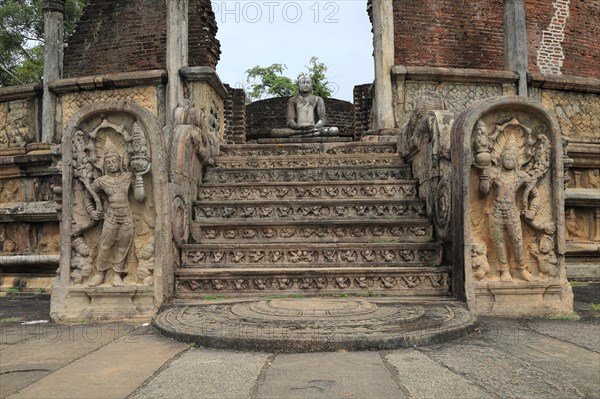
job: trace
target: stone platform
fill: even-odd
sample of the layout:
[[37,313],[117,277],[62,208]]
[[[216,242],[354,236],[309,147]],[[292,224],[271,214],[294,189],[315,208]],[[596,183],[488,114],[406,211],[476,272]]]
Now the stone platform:
[[444,342],[467,335],[474,330],[477,324],[476,318],[459,302],[448,300],[435,300],[403,301],[393,298],[286,298],[268,299],[203,301],[190,304],[173,305],[157,315],[154,324],[163,335],[182,341],[195,343],[207,347],[289,353],[349,350],[385,350]]

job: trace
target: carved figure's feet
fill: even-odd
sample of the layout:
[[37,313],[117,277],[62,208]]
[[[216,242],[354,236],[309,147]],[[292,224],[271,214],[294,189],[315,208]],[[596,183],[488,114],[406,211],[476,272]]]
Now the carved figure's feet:
[[521,269],[520,272],[521,278],[526,281],[530,282],[535,280],[535,277],[529,273],[526,269]]
[[115,273],[112,278],[112,285],[115,287],[121,287],[125,286],[125,285],[120,275],[116,273]]
[[511,282],[512,280],[512,278],[510,272],[507,270],[503,271],[501,271],[500,278],[501,281],[506,282]]
[[93,287],[98,286],[103,283],[104,279],[104,273],[98,272],[99,273],[95,273],[92,278],[88,283],[87,285],[90,287]]

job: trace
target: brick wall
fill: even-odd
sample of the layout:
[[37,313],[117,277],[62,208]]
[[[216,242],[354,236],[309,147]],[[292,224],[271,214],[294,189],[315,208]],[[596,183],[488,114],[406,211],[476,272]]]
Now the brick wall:
[[[65,50],[64,78],[98,74],[135,71],[166,68],[166,3],[162,0],[92,0],[85,10],[75,32],[68,40],[68,46]],[[205,66],[216,67],[220,54],[220,45],[215,35],[217,30],[216,23],[209,0],[189,0],[189,66]]]
[[[270,136],[270,131],[275,128],[282,128],[286,127],[287,104],[289,97],[279,97],[258,101],[247,105],[246,110],[246,134],[247,140],[253,140]],[[338,99],[324,98],[327,113],[328,125],[338,127],[342,136],[352,136],[354,129],[354,108],[352,103]]]
[[246,142],[246,114],[245,93],[243,89],[237,89],[233,88],[228,85],[224,85],[227,91],[227,97],[224,104],[225,134],[225,141],[229,144],[242,144]]
[[585,0],[525,0],[526,8],[528,41],[529,71],[550,74],[559,74],[600,78],[600,2]]
[[353,90],[354,108],[354,132],[359,135],[364,132],[370,130],[371,120],[372,96],[372,84],[364,84],[355,86]]
[[503,69],[504,62],[503,0],[393,0],[395,31],[395,65],[491,69]]

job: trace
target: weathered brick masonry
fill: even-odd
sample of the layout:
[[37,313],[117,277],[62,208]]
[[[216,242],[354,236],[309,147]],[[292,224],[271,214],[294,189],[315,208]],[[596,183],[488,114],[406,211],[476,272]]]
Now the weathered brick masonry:
[[[166,65],[166,9],[165,2],[161,0],[92,0],[85,9],[81,19],[77,26],[75,34],[70,37],[65,53],[64,66],[64,78],[99,74],[158,69],[164,69]],[[208,0],[189,0],[189,65],[216,67],[220,53],[220,45],[216,37],[217,28],[215,18]]]
[[[488,69],[504,69],[504,55],[503,0],[424,0],[419,2],[408,0],[394,0],[395,48],[395,65]],[[587,0],[525,0],[525,7],[528,42],[528,68],[531,72],[600,78],[600,2]]]
[[228,85],[224,85],[227,91],[227,97],[225,100],[224,108],[225,130],[225,141],[229,144],[243,144],[246,140],[246,116],[245,93],[243,89],[233,88]]
[[395,48],[395,65],[490,69],[503,69],[504,56],[503,43],[503,0],[394,0]]
[[527,30],[529,45],[529,70],[533,72],[556,73],[558,68],[559,73],[565,75],[600,78],[600,2],[585,0],[526,0]]

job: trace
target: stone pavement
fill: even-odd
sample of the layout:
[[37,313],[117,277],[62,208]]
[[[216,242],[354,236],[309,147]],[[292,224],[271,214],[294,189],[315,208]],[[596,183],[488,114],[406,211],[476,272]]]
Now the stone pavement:
[[195,347],[161,337],[151,325],[120,323],[59,326],[52,324],[22,325],[22,321],[34,319],[48,303],[47,299],[0,298],[0,398],[331,398],[478,398],[482,397],[503,398],[600,398],[600,311],[591,310],[591,303],[600,304],[600,283],[574,288],[580,320],[481,318],[478,332],[461,339],[437,345],[390,351],[282,354],[218,350]]

